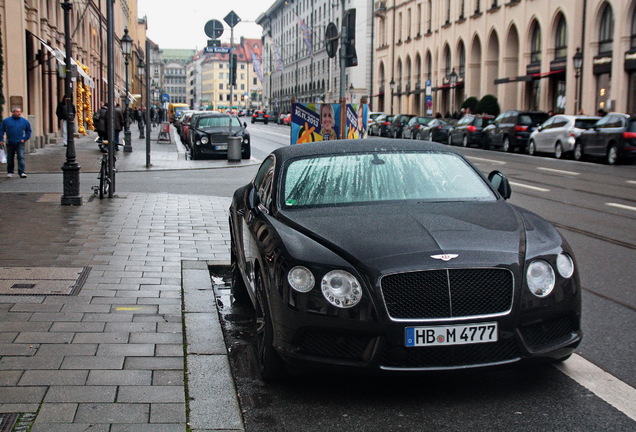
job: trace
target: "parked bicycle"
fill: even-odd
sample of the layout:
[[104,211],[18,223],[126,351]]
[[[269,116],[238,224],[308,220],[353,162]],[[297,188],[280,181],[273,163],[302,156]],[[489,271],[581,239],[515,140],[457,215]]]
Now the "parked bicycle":
[[[113,155],[113,178],[111,179],[109,175],[110,171],[110,163],[108,151],[108,141],[100,141],[98,145],[102,155],[99,174],[98,173],[99,186],[93,186],[93,190],[94,194],[99,196],[99,199],[103,199],[104,197],[109,195],[116,171],[115,165],[116,157]],[[116,143],[114,146],[114,150],[118,150],[121,145]]]

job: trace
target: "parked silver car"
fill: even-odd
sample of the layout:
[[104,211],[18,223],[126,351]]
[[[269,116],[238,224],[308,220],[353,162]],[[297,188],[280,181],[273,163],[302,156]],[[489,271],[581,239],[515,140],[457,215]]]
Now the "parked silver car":
[[538,153],[551,153],[558,159],[572,154],[576,140],[583,130],[591,128],[601,118],[596,116],[570,115],[555,115],[547,120],[531,133],[527,151],[531,155]]

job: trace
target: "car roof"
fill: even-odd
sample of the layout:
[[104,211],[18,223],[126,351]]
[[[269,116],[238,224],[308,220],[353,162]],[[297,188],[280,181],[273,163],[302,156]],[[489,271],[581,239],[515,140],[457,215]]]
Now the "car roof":
[[292,145],[278,148],[272,152],[278,160],[286,160],[301,157],[311,157],[332,154],[362,153],[375,152],[381,153],[388,151],[437,151],[454,153],[458,154],[455,150],[445,145],[417,140],[398,140],[376,137],[365,139],[334,140]]

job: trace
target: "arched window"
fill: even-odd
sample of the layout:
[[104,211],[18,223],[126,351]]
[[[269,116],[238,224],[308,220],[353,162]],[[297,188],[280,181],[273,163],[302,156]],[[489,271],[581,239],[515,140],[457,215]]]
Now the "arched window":
[[432,80],[432,57],[430,52],[427,52],[426,59],[426,80]]
[[446,47],[444,56],[445,60],[445,65],[443,73],[445,77],[448,77],[451,71],[452,63],[450,49]]
[[462,78],[465,74],[465,69],[466,57],[465,48],[463,43],[460,44],[458,56],[459,56],[459,66],[458,75]]
[[632,49],[636,48],[636,10],[635,10],[632,16],[631,31],[631,35],[630,40],[631,38],[630,47]]
[[541,59],[541,30],[537,22],[535,24],[532,35],[531,44],[531,63],[540,63]]
[[613,38],[614,24],[613,13],[610,5],[606,3],[601,19],[599,31],[599,54],[612,53]]
[[567,27],[564,19],[561,15],[557,28],[555,39],[555,58],[559,59],[567,57]]

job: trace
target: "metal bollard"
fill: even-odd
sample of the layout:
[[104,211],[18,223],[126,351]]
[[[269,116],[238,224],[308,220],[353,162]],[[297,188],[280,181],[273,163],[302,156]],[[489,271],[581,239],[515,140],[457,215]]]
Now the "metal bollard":
[[228,139],[228,148],[227,152],[228,158],[228,162],[237,162],[241,161],[241,145],[242,137],[229,136]]

